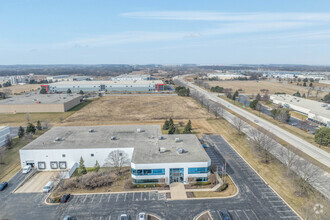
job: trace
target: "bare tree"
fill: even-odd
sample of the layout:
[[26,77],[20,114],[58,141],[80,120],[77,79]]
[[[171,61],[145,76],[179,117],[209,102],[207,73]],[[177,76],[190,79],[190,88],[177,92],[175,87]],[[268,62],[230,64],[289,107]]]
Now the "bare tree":
[[10,134],[6,135],[5,140],[5,144],[7,149],[11,149],[12,147],[12,139],[10,135],[8,135]]
[[130,159],[129,161],[129,157],[127,153],[121,150],[117,150],[110,152],[107,158],[106,158],[104,166],[108,167],[112,167],[116,168],[117,172],[117,175],[120,175],[121,170],[123,166],[128,165],[129,165]]
[[26,119],[29,124],[31,119],[30,117],[30,113],[26,113],[25,118]]
[[42,125],[44,129],[48,129],[50,126],[49,121],[47,118],[42,124]]
[[233,124],[236,129],[237,130],[239,135],[241,135],[243,129],[247,127],[247,125],[245,121],[241,118],[237,116],[235,116],[235,118],[233,120]]
[[283,162],[285,165],[287,169],[286,175],[289,176],[291,172],[292,167],[296,164],[299,158],[295,152],[291,151],[287,148],[282,148],[281,153],[280,152],[282,159],[283,157]]
[[257,151],[260,155],[263,160],[263,162],[268,163],[271,159],[271,153],[273,149],[276,145],[277,144],[273,137],[270,137],[270,134],[268,135],[261,131],[261,129],[256,129],[252,128],[249,132],[249,136],[250,136],[254,146],[255,146]]
[[288,117],[288,113],[287,115],[286,110],[282,110],[284,109],[280,110],[279,114],[277,115],[276,119],[284,123],[286,123],[287,122],[289,118]]
[[312,185],[321,183],[321,178],[322,174],[318,168],[312,164],[308,162],[304,161],[300,161],[302,162],[298,163],[298,167],[300,167],[299,172],[299,178],[296,178],[296,182],[300,190],[299,193],[301,196],[305,196],[306,195],[311,191],[313,191],[313,189]]
[[4,148],[0,149],[0,164],[4,164],[4,160],[6,152],[6,150],[7,149]]
[[7,97],[11,95],[12,94],[12,90],[8,88],[7,88],[3,90],[3,92],[5,95],[5,97]]

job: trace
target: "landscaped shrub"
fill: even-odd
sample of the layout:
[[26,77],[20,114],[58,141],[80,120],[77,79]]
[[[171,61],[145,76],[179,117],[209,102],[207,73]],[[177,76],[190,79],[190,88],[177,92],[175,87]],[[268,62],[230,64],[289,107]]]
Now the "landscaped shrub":
[[221,192],[227,189],[229,185],[227,184],[229,183],[224,183],[223,185],[219,187],[216,191],[219,192]]

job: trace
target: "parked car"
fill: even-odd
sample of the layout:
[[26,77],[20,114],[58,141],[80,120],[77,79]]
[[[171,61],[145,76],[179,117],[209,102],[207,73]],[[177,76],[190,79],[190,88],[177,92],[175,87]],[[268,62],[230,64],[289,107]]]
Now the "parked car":
[[60,202],[61,203],[65,203],[69,200],[70,196],[70,194],[65,194],[61,197]]
[[142,212],[141,213],[140,212],[138,216],[139,218],[137,219],[142,220],[146,220],[146,213]]
[[0,191],[4,190],[8,185],[8,183],[6,182],[2,182],[0,185]]
[[121,214],[119,220],[128,220],[128,215],[126,214]]
[[224,210],[220,210],[220,215],[222,220],[229,220],[233,219],[231,218],[229,213],[227,212],[229,211]]
[[43,191],[44,192],[48,193],[50,190],[51,192],[51,190],[54,186],[54,182],[52,181],[50,181],[44,186]]
[[29,173],[32,169],[31,165],[27,165],[23,167],[22,173],[25,174]]

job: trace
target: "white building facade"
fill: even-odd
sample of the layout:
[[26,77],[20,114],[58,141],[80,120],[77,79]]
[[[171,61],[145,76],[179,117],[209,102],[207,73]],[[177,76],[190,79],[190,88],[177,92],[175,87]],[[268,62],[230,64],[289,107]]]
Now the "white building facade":
[[[210,174],[211,161],[195,135],[167,135],[161,136],[161,131],[160,126],[151,125],[147,126],[105,126],[83,127],[56,127],[47,132],[20,150],[21,166],[30,165],[41,171],[60,171],[67,172],[78,163],[82,157],[86,167],[94,167],[97,160],[101,167],[110,166],[111,154],[118,153],[125,158],[124,166],[130,166],[133,182],[137,184],[160,183],[170,184],[174,182],[188,183],[194,181],[207,181]],[[93,132],[89,132],[92,128]]]

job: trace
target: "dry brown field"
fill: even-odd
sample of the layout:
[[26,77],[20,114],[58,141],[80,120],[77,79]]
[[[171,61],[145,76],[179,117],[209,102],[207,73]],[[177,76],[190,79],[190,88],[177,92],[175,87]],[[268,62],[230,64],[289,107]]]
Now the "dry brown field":
[[[256,94],[261,92],[259,91],[263,89],[268,89],[270,94],[274,94],[276,92],[283,92],[291,95],[297,92],[298,91],[302,94],[306,94],[307,97],[308,89],[310,87],[306,87],[298,86],[294,83],[290,84],[286,82],[266,81],[241,81],[235,80],[237,81],[209,81],[210,86],[218,86],[226,88],[232,88],[234,92],[235,91],[240,89],[244,90],[240,93],[252,94]],[[323,92],[319,92],[318,97],[324,97],[327,93]],[[310,95],[310,96],[314,96],[316,95],[316,91],[312,91]]]
[[10,91],[10,94],[16,94],[32,91],[36,91],[40,88],[40,84],[26,84],[24,85],[15,85],[8,87],[4,87],[0,88],[0,92]]
[[155,123],[163,123],[165,119],[172,117],[175,120],[180,121],[193,120],[191,121],[206,119],[213,116],[204,109],[202,108],[191,98],[176,96],[107,96],[99,99],[90,104],[64,120],[62,125],[96,125],[119,124],[129,124],[142,123],[146,124]]

